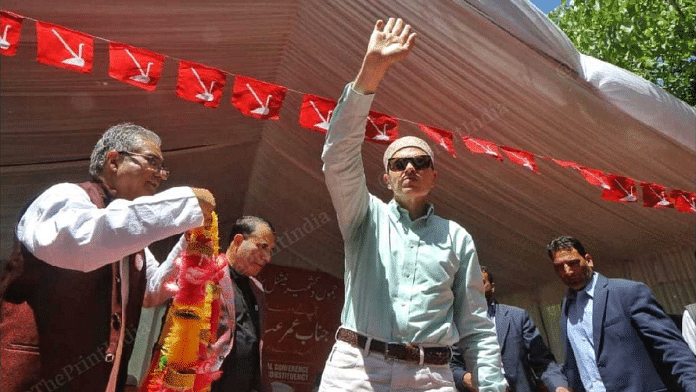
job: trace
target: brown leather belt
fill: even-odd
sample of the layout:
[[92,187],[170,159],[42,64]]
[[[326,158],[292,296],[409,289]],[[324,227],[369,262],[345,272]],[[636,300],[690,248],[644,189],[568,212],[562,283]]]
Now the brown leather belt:
[[[410,362],[421,363],[421,359],[424,364],[441,365],[445,365],[450,362],[452,354],[450,347],[423,347],[411,344],[395,343],[388,343],[373,339],[370,343],[369,350],[372,352],[378,352],[383,354],[386,360],[400,360]],[[339,328],[337,335],[337,339],[350,344],[355,347],[364,349],[368,340],[367,337],[356,332],[343,328]]]

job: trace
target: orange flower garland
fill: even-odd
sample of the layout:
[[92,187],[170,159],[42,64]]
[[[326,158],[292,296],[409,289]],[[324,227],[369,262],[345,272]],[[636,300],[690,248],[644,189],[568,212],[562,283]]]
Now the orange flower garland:
[[[146,392],[205,392],[210,390],[210,383],[220,376],[218,371],[210,371],[209,366],[212,361],[208,347],[217,332],[218,320],[220,314],[219,281],[227,264],[226,257],[218,254],[219,249],[218,224],[217,215],[213,213],[212,225],[191,230],[187,235],[188,243],[177,262],[179,266],[179,275],[177,281],[178,290],[170,307],[158,343],[161,349],[153,358],[149,373],[143,384]],[[195,279],[189,278],[189,272],[193,269],[197,270],[200,277]]]

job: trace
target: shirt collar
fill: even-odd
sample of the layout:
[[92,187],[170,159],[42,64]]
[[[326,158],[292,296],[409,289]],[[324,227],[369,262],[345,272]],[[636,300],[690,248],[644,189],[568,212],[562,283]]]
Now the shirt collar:
[[574,289],[569,289],[568,292],[567,297],[574,300],[577,296],[577,293],[581,292],[585,292],[590,298],[594,298],[594,292],[598,275],[597,272],[593,272],[592,276],[590,280],[584,288],[578,291],[572,290]]
[[239,273],[231,266],[229,266],[230,277],[235,281],[243,280],[244,278],[248,278],[244,275]]
[[[398,220],[399,220],[405,217],[410,220],[409,211],[399,206],[395,199],[391,199],[388,205],[393,216]],[[426,214],[416,219],[414,222],[423,219],[427,224],[427,220],[434,214],[434,208],[433,204],[428,203]]]
[[597,278],[597,273],[593,272],[590,282],[582,289],[589,297],[594,298],[594,292],[596,284]]
[[497,305],[499,303],[494,299],[490,302],[492,303],[488,305],[488,317],[491,319],[495,318]]

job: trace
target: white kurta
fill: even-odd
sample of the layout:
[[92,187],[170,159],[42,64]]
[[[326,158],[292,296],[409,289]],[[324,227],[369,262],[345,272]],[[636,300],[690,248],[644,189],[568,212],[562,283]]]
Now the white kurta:
[[[29,207],[20,220],[17,229],[17,237],[33,255],[51,265],[62,268],[86,272],[92,271],[118,261],[122,281],[121,290],[124,312],[128,301],[129,287],[128,256],[143,249],[147,266],[147,285],[144,301],[144,305],[154,305],[161,301],[162,291],[158,284],[171,278],[177,270],[173,262],[159,264],[147,247],[151,243],[202,225],[204,217],[197,198],[189,187],[175,187],[152,196],[140,197],[134,200],[117,199],[101,210],[91,202],[86,192],[76,184],[62,183],[53,186],[40,195]],[[125,328],[122,328],[115,360],[107,392],[115,391],[115,381],[118,374]],[[180,242],[170,254],[168,258],[176,257],[182,247]],[[126,325],[125,314],[122,325]]]

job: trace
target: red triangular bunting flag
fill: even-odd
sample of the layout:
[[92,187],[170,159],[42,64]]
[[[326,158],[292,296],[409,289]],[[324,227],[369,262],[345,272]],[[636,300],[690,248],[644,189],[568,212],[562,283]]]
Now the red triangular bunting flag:
[[608,182],[607,176],[603,172],[599,170],[586,167],[580,167],[580,172],[587,182],[593,185],[601,187],[604,189],[610,189]]
[[635,182],[633,179],[621,176],[611,174],[607,177],[609,188],[604,190],[601,196],[603,199],[620,202],[637,202],[637,190]]
[[92,36],[81,32],[76,31],[57,25],[49,23],[36,21],[37,47],[37,61],[49,65],[84,73],[91,73],[93,62],[93,53],[94,41]]
[[142,88],[148,91],[154,91],[161,75],[165,56],[160,54],[141,49],[124,44],[114,42],[110,42],[109,47],[109,55],[110,61],[109,72],[109,76],[120,81]]
[[468,149],[473,153],[481,154],[481,153],[489,155],[500,161],[504,161],[498,150],[498,148],[495,143],[484,140],[462,135],[461,137]]
[[549,157],[545,157],[548,159],[565,168],[572,168],[578,170],[582,169],[580,165],[574,162],[570,161],[564,161]]
[[456,158],[456,153],[454,149],[454,136],[453,132],[429,126],[418,124],[419,128],[425,133],[442,148],[449,152],[452,157]]
[[336,102],[331,100],[314,95],[306,94],[303,97],[300,110],[299,123],[302,127],[322,133],[326,133],[328,129],[334,109],[336,106]]
[[696,213],[696,193],[687,192],[682,190],[672,189],[671,196],[674,201],[675,207],[679,212]]
[[527,151],[521,150],[506,146],[500,146],[500,149],[504,151],[510,160],[531,170],[536,173],[539,173],[538,168],[536,164],[534,154]]
[[398,138],[398,123],[397,119],[383,113],[374,111],[370,111],[367,118],[366,127],[365,140],[382,144],[389,144]]
[[275,120],[279,119],[279,113],[287,91],[286,87],[261,81],[241,75],[236,75],[233,88],[232,103],[242,114],[259,119],[270,119]]
[[645,207],[656,208],[674,208],[673,202],[671,198],[667,193],[665,187],[657,184],[650,183],[644,182],[640,182],[643,192],[643,204]]
[[21,34],[21,26],[24,19],[22,16],[15,14],[11,12],[2,10],[0,13],[0,24],[1,28],[0,33],[0,52],[6,56],[15,56]]
[[223,71],[196,63],[181,60],[179,64],[178,79],[176,89],[176,95],[184,99],[200,103],[207,107],[214,108],[218,107],[224,90],[224,86],[226,82],[226,75]]

